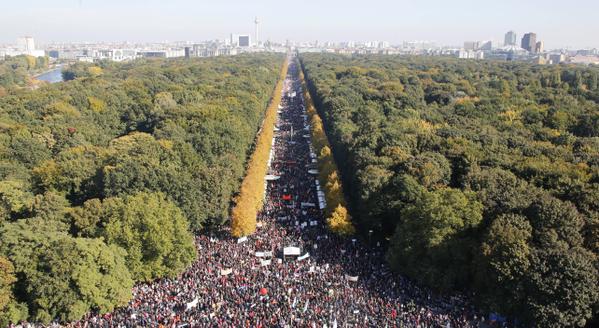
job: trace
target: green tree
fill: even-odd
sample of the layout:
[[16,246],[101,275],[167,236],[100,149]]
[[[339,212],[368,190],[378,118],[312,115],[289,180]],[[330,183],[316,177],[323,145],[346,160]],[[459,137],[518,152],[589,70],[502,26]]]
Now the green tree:
[[474,193],[465,193],[455,189],[444,188],[436,191],[424,193],[415,203],[404,208],[401,212],[401,220],[392,239],[387,255],[388,260],[393,268],[401,271],[418,280],[443,289],[453,288],[465,283],[468,273],[462,268],[468,265],[470,243],[467,239],[469,230],[476,227],[482,221],[482,206],[476,199]]
[[569,249],[555,248],[539,249],[531,255],[531,267],[524,280],[526,301],[522,317],[526,319],[529,323],[544,327],[560,327],[571,326],[584,327],[592,315],[592,308],[599,297],[599,288],[597,282],[598,273],[596,267],[596,258],[593,254],[581,247],[576,247]]
[[21,181],[9,180],[0,181],[0,225],[3,220],[8,220],[15,217],[22,216],[31,205],[34,195],[27,189],[27,184]]
[[430,152],[425,152],[414,157],[404,163],[406,173],[414,176],[424,187],[431,188],[435,186],[445,186],[449,184],[451,177],[451,167],[449,161],[441,154]]
[[106,209],[102,221],[106,222],[104,227],[100,231],[100,236],[104,237],[108,244],[114,244],[124,248],[127,252],[126,260],[135,280],[148,281],[165,276],[172,277],[184,270],[197,257],[192,234],[189,231],[189,224],[178,207],[162,194],[150,193],[139,193],[121,198],[109,198],[103,202]]
[[522,308],[526,303],[526,294],[524,288],[524,279],[530,272],[532,247],[529,243],[532,237],[532,228],[525,216],[514,214],[503,214],[494,220],[488,230],[481,247],[481,256],[479,260],[478,283],[492,309],[506,315],[517,317],[523,312]]
[[19,304],[15,302],[12,289],[14,284],[17,280],[15,276],[14,267],[10,261],[0,256],[0,326],[7,326],[11,323],[16,323],[27,318],[27,307],[23,304]]
[[573,247],[582,245],[583,239],[581,235],[581,230],[584,224],[582,216],[571,203],[562,201],[550,196],[545,195],[537,200],[525,211],[530,222],[534,229],[533,237],[535,242],[541,247],[555,247],[554,244],[561,244],[565,243],[564,247]]
[[19,278],[19,290],[14,299],[27,303],[31,319],[45,323],[57,318],[63,321],[77,320],[90,310],[98,310],[102,313],[112,311],[116,306],[123,305],[129,300],[133,282],[124,260],[125,251],[115,246],[107,246],[101,239],[74,238],[63,232],[51,222],[43,225],[43,219],[22,220],[6,225],[0,229],[0,252],[13,262],[16,274]]

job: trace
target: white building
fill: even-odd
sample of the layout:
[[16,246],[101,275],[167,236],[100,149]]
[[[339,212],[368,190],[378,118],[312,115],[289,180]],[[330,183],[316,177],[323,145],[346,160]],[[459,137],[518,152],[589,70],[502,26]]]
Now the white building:
[[98,60],[109,60],[118,62],[132,60],[137,58],[137,51],[130,49],[99,49],[91,51],[91,57]]
[[0,57],[24,55],[28,55],[36,57],[40,57],[45,56],[45,52],[42,50],[35,50],[35,43],[33,38],[27,36],[23,37],[17,39],[17,43],[16,47],[11,47],[4,49]]
[[472,50],[460,49],[457,55],[458,55],[458,58],[463,59],[484,59],[484,52],[482,51],[476,51]]
[[35,43],[33,37],[27,36],[23,37],[21,37],[17,39],[17,48],[22,51],[27,52],[34,51],[35,49]]
[[143,50],[138,52],[137,55],[142,57],[149,58],[169,58],[184,57],[185,55],[185,50],[183,49],[164,49],[162,50]]

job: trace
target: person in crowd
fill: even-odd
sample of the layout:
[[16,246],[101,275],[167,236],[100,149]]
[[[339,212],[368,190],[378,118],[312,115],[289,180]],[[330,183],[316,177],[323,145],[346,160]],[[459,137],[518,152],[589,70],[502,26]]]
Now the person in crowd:
[[[259,223],[256,233],[242,242],[231,237],[228,228],[196,236],[196,245],[199,256],[196,262],[178,277],[140,284],[134,287],[132,300],[125,306],[107,314],[90,314],[79,321],[71,323],[71,327],[335,327],[480,327],[486,320],[461,296],[439,296],[401,276],[391,273],[384,261],[382,248],[364,244],[359,240],[336,236],[327,230],[317,196],[316,182],[317,176],[307,171],[314,168],[308,127],[297,61],[291,61],[283,91],[282,108],[278,117],[273,153],[269,174],[279,178],[268,182],[265,203],[258,219]],[[300,256],[283,254],[286,247],[298,247],[301,251]]]

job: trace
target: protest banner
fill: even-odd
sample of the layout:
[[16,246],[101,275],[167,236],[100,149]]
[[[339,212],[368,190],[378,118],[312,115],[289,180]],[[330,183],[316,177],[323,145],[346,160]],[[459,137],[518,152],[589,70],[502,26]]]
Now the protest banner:
[[285,247],[283,250],[283,255],[288,256],[299,256],[300,254],[300,248],[298,247]]
[[346,274],[345,277],[347,281],[356,282],[358,281],[358,276],[351,276]]
[[300,261],[301,261],[310,257],[310,255],[307,251],[307,253],[303,255],[298,257],[297,260]]

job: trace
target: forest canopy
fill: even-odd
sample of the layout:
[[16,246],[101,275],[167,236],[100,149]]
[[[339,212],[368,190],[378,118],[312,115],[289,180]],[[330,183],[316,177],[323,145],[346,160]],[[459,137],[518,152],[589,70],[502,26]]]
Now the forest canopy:
[[599,250],[599,68],[563,65],[543,66],[512,62],[468,61],[446,58],[386,56],[346,56],[323,54],[302,54],[301,59],[309,90],[323,121],[348,194],[349,207],[360,234],[373,230],[380,240],[389,240],[387,258],[392,268],[420,282],[442,291],[457,290],[474,292],[483,307],[530,325],[546,327],[584,326],[598,308],[599,282],[597,257]]
[[101,62],[92,64],[76,63],[63,72],[68,81],[54,84],[42,84],[34,90],[22,86],[18,77],[33,68],[27,66],[27,57],[0,63],[0,194],[0,327],[24,318],[41,322],[77,320],[90,311],[104,313],[128,302],[134,282],[177,276],[197,257],[193,234],[211,226],[220,226],[227,221],[232,199],[238,191],[247,160],[279,76],[284,59],[282,54],[256,54],[222,58],[182,60],[141,60],[125,63]]

